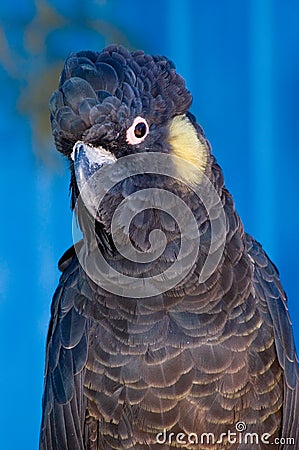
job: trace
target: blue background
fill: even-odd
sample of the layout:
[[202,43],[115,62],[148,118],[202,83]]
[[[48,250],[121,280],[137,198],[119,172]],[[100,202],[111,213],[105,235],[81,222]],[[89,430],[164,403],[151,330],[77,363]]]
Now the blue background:
[[42,396],[45,342],[51,298],[58,280],[57,260],[72,243],[68,190],[69,178],[67,166],[55,150],[50,135],[47,103],[51,92],[57,85],[62,64],[69,52],[84,49],[100,50],[106,43],[119,42],[131,48],[142,48],[147,52],[166,55],[175,61],[178,70],[184,77],[194,97],[192,111],[204,128],[216,156],[224,171],[227,186],[233,194],[240,215],[247,230],[259,240],[279,268],[283,284],[289,298],[289,306],[298,347],[299,342],[298,289],[299,265],[298,260],[299,238],[298,232],[299,204],[298,108],[299,92],[299,2],[295,0],[201,0],[103,1],[10,0],[0,4],[0,184],[1,191],[0,250],[0,448],[4,450],[29,450],[37,448]]

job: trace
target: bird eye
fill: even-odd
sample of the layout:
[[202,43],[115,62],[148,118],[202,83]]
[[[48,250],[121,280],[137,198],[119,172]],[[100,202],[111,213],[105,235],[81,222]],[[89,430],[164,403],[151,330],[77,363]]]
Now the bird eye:
[[143,138],[141,137],[145,136],[147,130],[146,125],[144,122],[140,122],[136,124],[134,131],[135,136],[138,138]]
[[133,122],[131,126],[127,131],[126,135],[126,139],[129,144],[134,145],[141,143],[145,138],[149,132],[149,128],[147,123],[145,119],[141,117],[136,117]]

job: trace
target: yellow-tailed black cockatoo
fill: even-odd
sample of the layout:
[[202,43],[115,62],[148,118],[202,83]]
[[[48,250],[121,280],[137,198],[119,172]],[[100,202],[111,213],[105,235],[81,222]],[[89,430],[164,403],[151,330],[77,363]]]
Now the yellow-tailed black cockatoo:
[[50,99],[51,123],[57,149],[67,157],[70,163],[72,206],[84,237],[63,255],[59,263],[62,274],[53,300],[48,334],[40,450],[169,449],[299,449],[299,372],[291,324],[277,269],[254,238],[245,233],[231,195],[225,187],[222,171],[211,153],[211,148],[195,118],[189,111],[192,97],[171,61],[164,57],[146,55],[141,51],[129,52],[125,48],[112,45],[100,52],[82,51],[69,56],[63,69],[58,89]]

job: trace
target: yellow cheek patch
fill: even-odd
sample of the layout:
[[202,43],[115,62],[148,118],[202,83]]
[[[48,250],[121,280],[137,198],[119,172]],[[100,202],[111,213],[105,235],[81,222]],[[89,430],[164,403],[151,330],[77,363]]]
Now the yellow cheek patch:
[[204,173],[207,163],[208,153],[206,145],[199,140],[196,130],[186,115],[174,116],[169,128],[169,135],[168,140],[171,146],[173,155],[177,157],[174,161],[178,174],[188,182],[194,184],[198,183],[200,180],[200,175],[199,170]]

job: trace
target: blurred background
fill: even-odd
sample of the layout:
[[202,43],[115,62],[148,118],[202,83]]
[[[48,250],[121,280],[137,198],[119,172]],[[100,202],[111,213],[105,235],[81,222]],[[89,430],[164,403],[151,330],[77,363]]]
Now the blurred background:
[[31,450],[38,447],[46,336],[51,299],[59,276],[57,261],[64,251],[72,245],[71,216],[68,193],[69,177],[67,164],[54,148],[49,127],[48,98],[57,85],[62,65],[69,52],[84,49],[100,50],[107,44],[120,43],[132,49],[139,48],[154,54],[164,54],[174,61],[179,72],[183,75],[194,98],[192,110],[203,127],[219,162],[224,170],[227,186],[233,194],[238,210],[247,231],[260,241],[280,270],[282,281],[287,294],[298,348],[299,344],[299,308],[298,304],[299,246],[298,220],[299,216],[299,154],[298,149],[299,109],[299,2],[295,0],[176,0],[92,0],[84,2],[80,0],[11,0],[0,3],[0,165],[1,209],[0,232],[0,399],[0,448],[4,450]]

